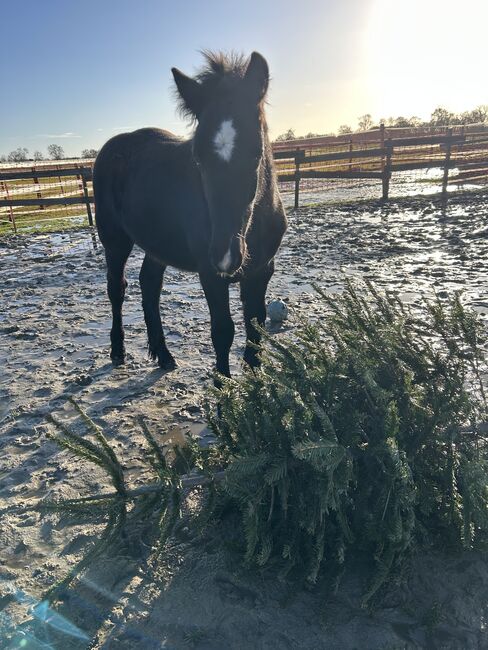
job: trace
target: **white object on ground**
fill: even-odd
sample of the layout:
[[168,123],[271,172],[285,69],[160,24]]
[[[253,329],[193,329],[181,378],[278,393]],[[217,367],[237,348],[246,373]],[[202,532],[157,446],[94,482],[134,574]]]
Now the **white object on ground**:
[[288,316],[288,308],[285,302],[279,299],[268,302],[267,308],[267,314],[270,321],[275,322],[283,322]]

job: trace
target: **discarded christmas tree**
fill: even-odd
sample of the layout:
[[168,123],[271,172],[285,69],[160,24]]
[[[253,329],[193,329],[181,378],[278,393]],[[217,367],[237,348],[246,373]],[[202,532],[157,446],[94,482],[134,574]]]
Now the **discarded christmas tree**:
[[482,376],[485,372],[482,327],[473,314],[466,311],[457,295],[445,307],[438,301],[413,314],[394,295],[380,295],[373,286],[355,287],[349,283],[343,295],[333,300],[318,289],[331,314],[324,321],[296,328],[291,341],[265,335],[261,369],[234,380],[225,380],[219,393],[220,417],[210,417],[228,463],[224,491],[241,514],[246,561],[260,565],[277,562],[285,574],[304,575],[314,583],[323,567],[361,553],[376,563],[375,577],[365,598],[366,603],[415,544],[441,544],[470,548],[485,543],[488,530],[488,448],[482,425],[487,420],[486,399]]

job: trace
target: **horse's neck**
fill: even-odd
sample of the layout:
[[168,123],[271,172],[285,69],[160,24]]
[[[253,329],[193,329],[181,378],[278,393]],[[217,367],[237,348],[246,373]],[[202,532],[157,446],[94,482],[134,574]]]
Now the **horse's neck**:
[[191,137],[186,139],[182,139],[180,145],[181,149],[184,153],[185,157],[189,159],[189,160],[193,160],[193,142],[194,138],[192,135]]
[[263,145],[264,157],[263,164],[265,172],[264,177],[264,182],[266,186],[266,189],[271,189],[276,183],[276,176],[274,166],[274,162],[272,146],[268,136],[268,133],[266,127],[263,131]]

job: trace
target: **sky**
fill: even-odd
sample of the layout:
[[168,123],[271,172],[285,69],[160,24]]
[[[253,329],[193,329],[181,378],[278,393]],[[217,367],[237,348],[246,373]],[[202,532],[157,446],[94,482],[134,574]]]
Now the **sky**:
[[86,148],[98,148],[115,133],[153,125],[187,136],[190,127],[176,114],[171,69],[173,65],[192,75],[202,62],[200,49],[260,51],[268,60],[272,79],[269,92],[267,114],[272,138],[292,127],[296,134],[335,132],[343,123],[357,128],[358,117],[369,112],[375,119],[415,115],[426,120],[438,105],[458,113],[488,102],[486,26],[488,22],[488,0],[305,0],[82,0],[0,0],[2,29],[0,43],[0,155],[20,146],[45,153],[48,143],[60,144],[68,155],[76,155]]

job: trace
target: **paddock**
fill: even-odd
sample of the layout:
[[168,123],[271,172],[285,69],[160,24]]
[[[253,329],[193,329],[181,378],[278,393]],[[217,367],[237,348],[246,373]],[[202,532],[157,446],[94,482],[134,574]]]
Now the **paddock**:
[[[101,474],[76,462],[45,439],[45,414],[54,412],[67,422],[74,416],[65,401],[72,395],[96,420],[105,425],[111,441],[122,453],[134,487],[146,478],[141,470],[141,438],[133,419],[142,412],[156,431],[169,430],[175,437],[188,430],[209,445],[213,439],[204,424],[203,400],[211,383],[213,357],[207,307],[196,276],[168,269],[162,299],[166,337],[180,367],[166,375],[147,359],[145,330],[137,276],[143,253],[135,250],[128,265],[128,297],[124,308],[128,364],[113,370],[109,357],[110,306],[105,291],[105,264],[103,250],[90,229],[63,233],[30,235],[0,239],[0,368],[0,477],[0,508],[45,497],[76,496],[104,489]],[[439,571],[434,562],[426,564],[408,616],[398,608],[379,610],[370,618],[352,608],[347,626],[340,617],[324,631],[318,621],[310,594],[298,595],[287,609],[280,610],[275,601],[286,598],[285,590],[264,580],[262,596],[254,593],[243,579],[238,584],[220,557],[201,560],[203,551],[179,541],[168,550],[173,566],[165,565],[160,585],[145,585],[136,567],[115,556],[92,568],[83,582],[72,590],[61,611],[73,624],[101,640],[107,638],[118,647],[158,647],[155,641],[181,642],[205,626],[230,648],[235,641],[260,636],[264,620],[264,640],[281,639],[281,647],[313,647],[318,638],[340,648],[349,633],[365,639],[370,647],[392,646],[406,640],[398,630],[418,627],[415,617],[421,592],[432,593],[441,601],[450,596],[448,629],[457,634],[463,629],[463,648],[477,636],[476,615],[486,600],[483,589],[465,594],[474,575],[488,576],[486,564],[447,565],[446,585],[432,577]],[[362,203],[300,208],[293,212],[267,296],[287,300],[291,316],[283,329],[291,331],[300,316],[320,320],[321,314],[311,283],[315,282],[329,292],[341,291],[345,276],[374,281],[380,288],[392,290],[415,309],[422,297],[437,294],[442,301],[452,292],[462,290],[465,302],[488,320],[486,261],[488,253],[487,192],[451,196],[448,205],[435,198],[369,200]],[[50,517],[40,520],[38,515],[9,514],[3,518],[0,534],[3,561],[0,576],[14,591],[35,599],[73,565],[94,532],[93,526],[59,525]],[[239,374],[244,341],[237,290],[231,290],[231,309],[236,318],[236,337],[231,356],[231,371]],[[19,597],[1,623],[14,626],[28,617],[28,605]],[[201,561],[212,579],[201,582]],[[85,647],[72,639],[67,647]]]

